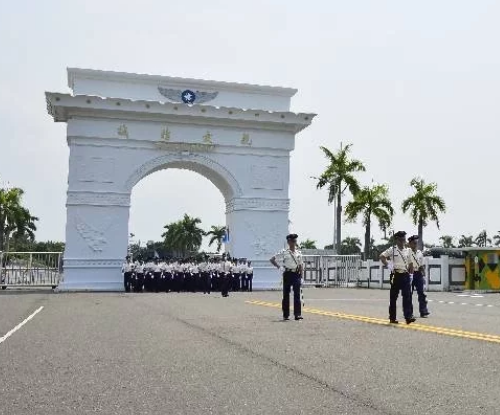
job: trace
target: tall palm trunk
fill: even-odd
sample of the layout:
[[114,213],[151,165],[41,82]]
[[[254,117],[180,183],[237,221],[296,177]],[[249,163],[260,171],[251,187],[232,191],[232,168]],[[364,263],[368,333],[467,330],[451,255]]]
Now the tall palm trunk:
[[10,249],[10,236],[8,232],[5,242],[4,240],[5,249],[5,253],[6,252],[8,253]]
[[369,258],[370,253],[371,237],[371,222],[369,219],[366,223],[365,232],[364,252],[364,260],[368,260]]
[[342,225],[341,220],[342,208],[341,204],[342,200],[342,196],[340,192],[337,195],[337,202],[336,223],[336,228],[337,232],[336,237],[336,253],[339,254],[341,249],[341,227]]
[[423,220],[420,216],[418,224],[418,234],[419,238],[418,243],[418,249],[423,250],[424,245],[423,236]]

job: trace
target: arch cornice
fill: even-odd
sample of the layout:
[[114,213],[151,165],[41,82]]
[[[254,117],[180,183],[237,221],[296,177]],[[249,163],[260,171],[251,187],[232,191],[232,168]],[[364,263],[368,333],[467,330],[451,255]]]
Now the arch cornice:
[[215,184],[223,194],[226,200],[237,197],[241,197],[243,193],[240,185],[232,173],[219,163],[212,159],[203,155],[190,153],[189,154],[177,153],[174,154],[170,153],[159,156],[149,160],[138,167],[129,177],[125,183],[124,187],[124,191],[131,192],[134,186],[142,179],[156,171],[171,167],[190,170],[199,173]]

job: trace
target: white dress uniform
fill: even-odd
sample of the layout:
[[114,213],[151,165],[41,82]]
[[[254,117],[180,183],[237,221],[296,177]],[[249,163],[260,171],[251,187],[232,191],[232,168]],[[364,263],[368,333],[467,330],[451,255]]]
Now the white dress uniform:
[[300,250],[293,251],[289,249],[283,249],[275,254],[275,258],[281,261],[282,264],[286,271],[290,271],[295,272],[297,271],[299,267],[304,265],[304,262],[302,254]]
[[411,249],[405,248],[400,249],[396,246],[389,248],[381,254],[385,257],[390,261],[389,266],[390,271],[394,270],[397,273],[404,273],[409,272],[409,265],[411,262],[411,255],[410,253]]
[[302,319],[301,314],[302,309],[301,286],[301,278],[302,276],[300,271],[303,267],[304,263],[303,256],[299,250],[283,249],[275,254],[274,258],[281,262],[284,268],[283,277],[283,291],[282,310],[284,319],[288,319],[290,314],[290,293],[293,286],[294,300],[294,311],[295,319]]
[[[406,322],[409,324],[415,321],[413,317],[413,310],[411,288],[411,278],[409,272],[411,265],[411,250],[408,248],[401,248],[394,246],[380,254],[388,260],[388,268],[392,271],[390,281],[391,285],[390,292],[389,319],[391,323],[397,323],[396,317],[397,311],[397,300],[400,292],[401,292],[403,303],[403,311]],[[395,234],[395,238],[403,238],[407,234],[401,231]]]

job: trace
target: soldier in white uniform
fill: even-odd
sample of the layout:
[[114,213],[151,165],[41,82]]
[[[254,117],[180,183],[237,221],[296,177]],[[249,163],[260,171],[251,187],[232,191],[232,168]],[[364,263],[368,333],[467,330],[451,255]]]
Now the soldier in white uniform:
[[390,323],[397,324],[398,322],[396,318],[397,300],[400,290],[403,298],[403,310],[406,323],[409,324],[416,320],[413,316],[413,312],[411,290],[411,279],[410,274],[414,272],[409,248],[405,248],[406,232],[400,231],[394,234],[396,245],[386,250],[380,255],[380,259],[384,265],[388,267],[391,272],[390,282],[391,282],[390,294],[389,317]]
[[273,256],[270,261],[276,268],[281,269],[280,265],[278,264],[277,260],[281,261],[284,269],[283,274],[283,291],[282,308],[284,320],[289,320],[290,312],[290,295],[291,289],[293,286],[294,296],[294,310],[295,320],[302,320],[301,311],[301,279],[304,262],[301,252],[297,248],[297,234],[289,234],[286,238],[289,247],[280,251]]
[[252,292],[253,290],[253,267],[251,261],[248,261],[246,265],[246,271],[247,283],[247,287],[248,291]]
[[124,287],[126,292],[130,292],[131,290],[132,277],[133,269],[134,264],[132,263],[130,255],[126,255],[126,260],[122,267],[122,271],[124,280]]
[[194,261],[191,265],[192,283],[191,291],[193,292],[197,292],[200,286],[200,272],[198,263]]
[[201,282],[201,286],[204,294],[210,294],[211,288],[211,282],[209,264],[206,260],[201,262],[200,261],[199,268],[198,266],[200,274]]
[[424,257],[422,252],[417,249],[417,243],[419,239],[418,235],[413,235],[408,239],[408,243],[410,250],[410,259],[413,265],[414,273],[413,271],[412,292],[416,289],[418,298],[420,317],[425,318],[430,315],[427,307],[427,303],[426,296],[424,290],[425,280],[424,282],[425,274]]
[[136,278],[136,282],[135,291],[137,292],[141,292],[143,291],[144,277],[144,264],[140,261],[136,261],[135,266]]
[[231,287],[232,279],[232,273],[233,265],[228,256],[222,263],[220,269],[221,292],[223,297],[229,297],[229,291]]

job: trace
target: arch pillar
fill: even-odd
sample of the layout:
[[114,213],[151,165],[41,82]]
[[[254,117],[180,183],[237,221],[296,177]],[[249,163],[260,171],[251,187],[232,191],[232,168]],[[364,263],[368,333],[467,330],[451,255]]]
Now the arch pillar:
[[128,234],[127,236],[130,201],[130,192],[68,191],[67,204],[66,246],[64,258],[64,277],[57,290],[64,291],[120,291],[124,290],[121,270],[124,254],[127,250]]
[[229,229],[230,239],[228,250],[233,257],[245,257],[251,261],[254,268],[254,280],[253,285],[254,289],[274,289],[279,288],[280,277],[274,267],[270,264],[269,260],[275,252],[283,248],[284,240],[288,230],[289,199],[260,197],[258,198],[234,198],[226,203],[226,222]]

